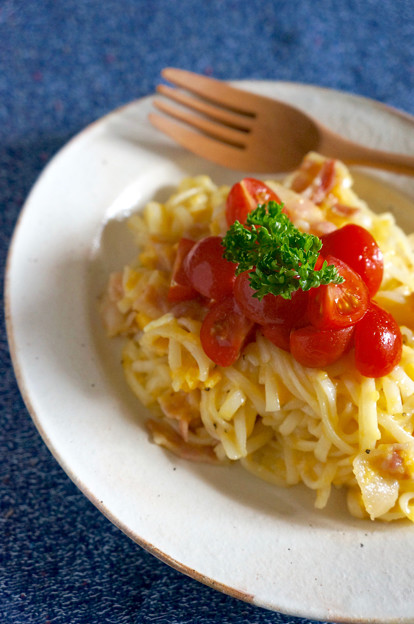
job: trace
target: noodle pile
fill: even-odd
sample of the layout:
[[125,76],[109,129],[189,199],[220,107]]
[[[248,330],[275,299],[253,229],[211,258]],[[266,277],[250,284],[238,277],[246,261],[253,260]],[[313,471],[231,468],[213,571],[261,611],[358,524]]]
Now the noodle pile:
[[224,210],[228,187],[217,187],[206,175],[185,179],[165,204],[150,202],[143,211],[132,216],[129,225],[139,250],[137,258],[120,272],[112,274],[102,304],[102,316],[109,336],[127,336],[122,358],[125,375],[132,390],[142,403],[152,409],[153,416],[147,424],[154,441],[187,459],[214,462],[237,461],[257,476],[281,487],[302,483],[316,492],[315,506],[322,509],[326,504],[333,486],[346,488],[349,511],[355,516],[388,521],[406,517],[414,522],[414,238],[403,233],[390,214],[375,215],[353,192],[351,174],[342,163],[310,153],[299,168],[282,183],[266,181],[285,203],[294,222],[300,229],[320,234],[347,223],[355,223],[369,229],[384,254],[384,280],[374,300],[393,314],[400,325],[404,341],[402,360],[389,375],[376,379],[364,377],[355,369],[352,351],[324,370],[302,367],[290,354],[274,346],[259,331],[232,366],[224,368],[215,365],[203,351],[199,336],[205,308],[196,300],[173,304],[166,300],[178,241],[183,236],[196,240],[209,235],[224,235],[226,228]]

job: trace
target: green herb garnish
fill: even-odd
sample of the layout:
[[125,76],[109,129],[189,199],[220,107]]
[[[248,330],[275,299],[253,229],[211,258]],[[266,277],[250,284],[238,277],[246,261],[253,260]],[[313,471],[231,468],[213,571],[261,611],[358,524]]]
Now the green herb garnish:
[[294,292],[299,289],[306,291],[324,284],[334,283],[338,284],[344,281],[334,265],[328,265],[326,259],[319,270],[314,269],[323,243],[317,236],[300,232],[282,211],[283,205],[272,201],[267,204],[260,205],[247,216],[246,227],[237,221],[230,227],[222,243],[225,248],[224,257],[228,260],[238,264],[236,275],[251,269],[250,284],[257,298],[261,299],[268,294],[279,295],[289,300]]

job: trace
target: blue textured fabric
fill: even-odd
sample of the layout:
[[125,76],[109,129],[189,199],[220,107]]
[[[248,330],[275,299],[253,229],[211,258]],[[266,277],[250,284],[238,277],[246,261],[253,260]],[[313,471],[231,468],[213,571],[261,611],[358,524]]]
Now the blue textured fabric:
[[[414,10],[412,0],[200,0],[1,0],[0,5],[0,259],[2,283],[10,238],[24,200],[44,165],[64,143],[86,125],[117,106],[153,92],[163,66],[176,66],[226,79],[258,78],[306,82],[362,94],[414,113]],[[172,624],[203,623],[305,624],[307,620],[270,612],[247,604],[210,589],[172,569],[136,545],[104,518],[70,481],[43,444],[22,402],[11,366],[4,324],[4,314],[1,310],[0,361],[0,622],[11,624],[114,624],[145,623]]]

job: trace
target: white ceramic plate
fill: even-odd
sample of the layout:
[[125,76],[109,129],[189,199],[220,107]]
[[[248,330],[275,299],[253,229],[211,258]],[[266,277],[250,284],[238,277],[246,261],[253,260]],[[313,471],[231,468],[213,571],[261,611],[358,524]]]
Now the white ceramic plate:
[[[103,290],[109,270],[118,268],[134,255],[124,221],[127,215],[153,197],[165,197],[182,176],[204,172],[220,183],[232,183],[243,175],[222,170],[182,150],[150,127],[147,118],[152,98],[136,101],[102,119],[73,139],[49,164],[31,192],[18,223],[10,251],[6,292],[7,327],[15,370],[24,400],[45,442],[66,472],[93,503],[131,538],[174,567],[222,591],[269,609],[321,620],[412,623],[414,612],[414,526],[405,522],[391,525],[354,520],[348,515],[341,492],[334,496],[328,508],[322,512],[313,509],[313,495],[300,487],[280,491],[235,466],[226,468],[185,463],[149,442],[144,426],[145,412],[125,385],[119,362],[120,343],[105,339],[97,312],[97,297]],[[368,100],[343,93],[291,83],[243,82],[240,86],[267,95],[279,97],[309,111],[336,130],[372,146],[409,153],[414,153],[414,120]],[[394,209],[407,229],[414,229],[414,180],[371,173],[369,178],[358,172],[356,189],[378,209]]]

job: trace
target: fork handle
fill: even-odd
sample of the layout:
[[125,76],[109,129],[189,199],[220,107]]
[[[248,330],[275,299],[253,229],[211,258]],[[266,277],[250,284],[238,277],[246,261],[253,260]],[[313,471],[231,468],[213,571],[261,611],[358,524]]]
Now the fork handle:
[[384,170],[405,175],[414,176],[414,157],[408,155],[384,151],[363,146],[343,138],[335,133],[324,129],[321,139],[319,150],[324,154],[331,157],[337,158],[349,165],[360,165]]

